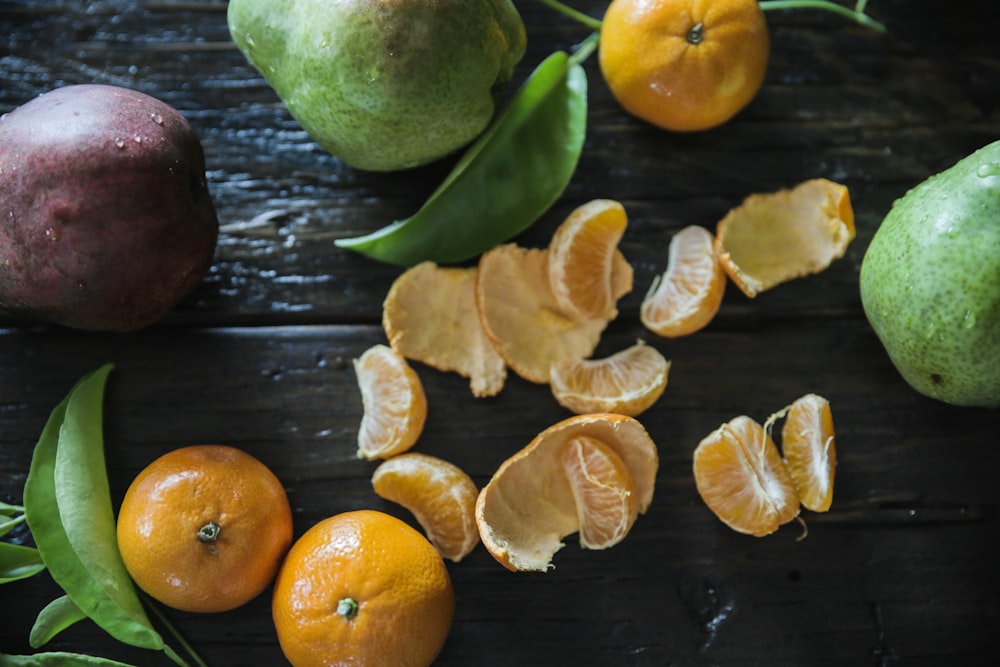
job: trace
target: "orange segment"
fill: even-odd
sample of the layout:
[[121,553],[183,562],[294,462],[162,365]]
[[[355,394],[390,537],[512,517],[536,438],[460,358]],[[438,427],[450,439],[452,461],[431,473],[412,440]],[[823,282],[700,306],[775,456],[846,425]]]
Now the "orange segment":
[[627,226],[627,217],[622,203],[607,199],[596,199],[577,207],[556,230],[549,244],[549,282],[557,303],[562,310],[573,318],[614,318],[617,313],[615,306],[617,298],[613,291],[612,273],[616,248]]
[[393,282],[383,306],[383,325],[391,347],[406,358],[422,362],[440,371],[453,371],[470,379],[471,392],[478,397],[498,395],[505,383],[507,368],[482,329],[475,300],[476,268],[441,267],[431,262],[424,262],[405,271]]
[[842,256],[855,236],[854,214],[846,186],[824,179],[811,179],[792,188],[765,194],[752,194],[741,205],[733,209],[718,223],[715,242],[716,252],[725,271],[738,287],[751,298],[762,292],[786,281],[823,271],[834,261]]
[[609,412],[637,416],[653,405],[660,397],[666,388],[670,363],[659,351],[641,342],[603,359],[593,360],[566,359],[552,366],[550,374],[550,383],[553,394],[561,405],[578,414]]
[[798,515],[800,503],[793,481],[775,444],[763,426],[746,416],[738,416],[711,433],[699,443],[694,452],[693,471],[698,492],[706,504],[726,525],[739,532],[757,536],[770,534]]
[[427,416],[427,405],[426,398],[419,376],[406,362],[404,358],[386,345],[374,345],[353,362],[363,403],[364,413],[358,433],[358,456],[365,459],[386,458],[400,453],[412,447],[420,436]]
[[479,542],[479,534],[475,519],[475,504],[479,492],[472,479],[461,469],[452,463],[426,454],[408,452],[388,459],[377,467],[372,478],[373,488],[380,497],[400,504],[412,513],[427,535],[430,541],[445,558],[459,563]]
[[714,251],[714,238],[711,232],[700,226],[688,226],[675,233],[669,244],[667,264],[665,271],[655,278],[641,304],[640,319],[644,326],[656,334],[666,337],[676,337],[690,334],[706,326],[714,317],[721,306],[726,284],[726,274]]
[[[609,508],[603,499],[608,489],[623,488],[623,475],[605,450],[610,450],[623,462],[631,481],[629,496],[636,515],[645,512],[652,499],[658,465],[658,455],[655,445],[642,425],[632,417],[610,414],[573,416],[551,426],[538,435],[524,448],[501,464],[489,482],[480,492],[476,506],[476,519],[482,541],[494,558],[509,569],[543,571],[551,567],[552,556],[563,546],[562,538],[586,526],[587,534],[583,546],[598,544],[609,547],[608,535],[624,536],[621,530],[599,530],[598,526],[619,525],[621,520],[620,502]],[[574,456],[588,463],[573,463],[566,458]],[[574,441],[578,451],[566,451]],[[604,447],[593,446],[592,439]],[[588,473],[594,476],[592,480],[585,478]]]
[[808,394],[796,400],[787,410],[782,431],[781,447],[785,462],[793,480],[803,506],[810,510],[820,512],[827,511],[832,503],[836,458],[835,436],[831,410],[828,400],[815,394]]
[[637,516],[632,490],[631,476],[624,462],[611,447],[592,437],[581,436],[569,440],[563,449],[562,462],[573,491],[579,523],[580,542],[583,547],[591,549],[604,549],[620,542],[627,534]]
[[[543,384],[549,382],[550,366],[564,359],[589,358],[610,318],[577,319],[561,309],[550,287],[548,275],[548,250],[526,249],[511,243],[494,247],[480,257],[476,287],[476,302],[482,325],[497,352],[514,372],[528,381]],[[617,250],[613,259],[612,277],[613,293],[616,299],[629,291],[632,284],[632,269]]]

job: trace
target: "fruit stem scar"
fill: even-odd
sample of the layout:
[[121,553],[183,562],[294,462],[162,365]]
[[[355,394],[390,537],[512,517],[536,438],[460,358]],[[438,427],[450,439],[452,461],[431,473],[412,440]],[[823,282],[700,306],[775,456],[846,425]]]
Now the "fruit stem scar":
[[210,542],[215,542],[218,538],[221,532],[221,527],[215,521],[210,521],[204,525],[198,530],[197,535],[198,540],[203,543]]
[[346,597],[339,601],[336,609],[336,613],[348,620],[353,619],[357,614],[359,606],[357,602],[350,597]]
[[699,22],[688,31],[686,38],[689,44],[694,45],[700,44],[704,38],[704,27],[703,23]]

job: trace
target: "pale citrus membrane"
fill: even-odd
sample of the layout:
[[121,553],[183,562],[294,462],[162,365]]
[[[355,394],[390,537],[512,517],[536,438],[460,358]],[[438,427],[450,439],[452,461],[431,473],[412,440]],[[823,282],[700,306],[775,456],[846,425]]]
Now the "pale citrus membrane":
[[362,399],[364,412],[358,434],[358,456],[367,459],[384,458],[398,454],[411,448],[416,442],[422,432],[427,414],[427,401],[420,378],[403,357],[386,345],[377,344],[368,349],[353,362]]
[[562,538],[581,530],[581,545],[591,548],[607,548],[624,538],[638,515],[646,511],[652,499],[658,463],[656,446],[640,423],[629,416],[603,413],[570,417],[544,430],[525,447],[502,463],[479,495],[476,506],[476,520],[483,543],[496,560],[509,569],[542,571],[550,569],[552,556],[563,546]]
[[647,329],[661,336],[676,337],[690,334],[703,328],[711,322],[721,306],[727,280],[725,272],[716,255],[713,234],[701,226],[692,225],[681,229],[672,236],[668,250],[667,265],[663,273],[654,279],[641,304],[640,320]]
[[609,412],[637,416],[652,406],[662,395],[667,385],[670,362],[655,348],[640,341],[632,346],[602,359],[565,359],[553,365],[550,371],[550,384],[553,395],[562,406],[578,414]]
[[429,540],[445,558],[459,563],[479,542],[479,534],[475,519],[475,507],[478,491],[474,482],[461,468],[450,462],[430,455],[414,452],[407,452],[386,460],[377,467],[372,477],[373,490],[381,497],[399,504],[411,512],[426,534]]
[[424,262],[404,271],[393,283],[383,304],[383,326],[391,347],[406,358],[421,362],[441,371],[452,371],[470,379],[471,392],[478,397],[494,396],[502,390],[506,379],[506,365],[483,330],[475,300],[477,267],[443,267],[430,262]]
[[557,304],[567,314],[576,319],[612,319],[617,315],[616,304],[617,298],[612,281],[616,250],[627,226],[627,216],[622,203],[609,199],[594,199],[574,209],[555,231],[549,245],[548,267],[549,283]]
[[834,261],[842,256],[855,236],[854,214],[846,186],[824,179],[811,179],[791,188],[771,193],[750,195],[718,223],[715,241],[716,253],[725,271],[737,286],[751,298],[764,291],[787,281],[823,271]]

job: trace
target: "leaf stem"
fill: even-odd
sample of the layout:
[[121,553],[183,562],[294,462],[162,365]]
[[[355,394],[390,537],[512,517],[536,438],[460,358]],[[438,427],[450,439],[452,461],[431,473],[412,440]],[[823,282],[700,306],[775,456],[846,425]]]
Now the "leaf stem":
[[602,24],[601,20],[592,17],[568,6],[558,0],[538,0],[543,4],[565,15],[578,21],[588,27],[594,30],[599,30]]
[[[145,602],[147,607],[151,610],[160,622],[170,633],[199,667],[208,667],[207,663],[199,656],[192,646],[181,634],[166,616],[156,603],[145,593],[139,590],[139,593]],[[164,646],[164,651],[174,662],[183,667],[189,667],[188,663],[168,646]]]
[[850,19],[861,25],[882,33],[888,32],[885,25],[867,15],[864,11],[867,0],[858,0],[853,10],[829,0],[762,0],[758,3],[762,11],[766,11],[786,9],[821,9],[835,13]]
[[579,44],[579,45],[570,55],[568,61],[568,66],[570,67],[583,62],[595,51],[598,45],[600,35],[599,31],[595,31]]

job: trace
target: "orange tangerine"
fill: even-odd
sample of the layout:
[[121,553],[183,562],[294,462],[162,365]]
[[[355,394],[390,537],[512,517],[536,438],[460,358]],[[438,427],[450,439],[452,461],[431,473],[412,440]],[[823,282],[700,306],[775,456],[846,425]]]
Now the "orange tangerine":
[[648,122],[672,131],[697,131],[715,127],[731,119],[755,97],[764,82],[770,53],[770,38],[765,18],[756,0],[612,0],[603,19],[598,53],[601,72],[612,94],[627,111]]
[[811,179],[791,188],[771,193],[750,195],[718,223],[715,241],[716,254],[725,271],[733,281],[749,298],[784,282],[823,271],[834,261],[842,256],[855,236],[854,215],[847,186],[824,179]]
[[830,405],[827,399],[815,394],[807,394],[797,399],[787,408],[774,416],[785,416],[781,439],[781,450],[803,506],[812,511],[823,512],[828,510],[832,503],[836,461],[835,433]]
[[705,228],[698,226],[688,226],[675,233],[671,239],[668,250],[667,266],[663,273],[655,278],[641,304],[640,320],[647,329],[661,336],[672,337],[688,335],[705,327],[715,316],[721,305],[727,280],[725,272],[714,251],[714,236]]
[[479,534],[475,519],[475,506],[478,490],[474,482],[462,469],[448,461],[422,453],[408,452],[383,461],[376,469],[372,477],[373,488],[380,497],[400,504],[412,513],[432,543],[444,557],[455,562],[461,561],[479,543]]
[[368,349],[353,362],[363,403],[364,412],[358,435],[358,456],[367,459],[384,458],[398,454],[411,448],[420,436],[427,416],[426,396],[418,375],[406,362],[404,358],[388,346],[379,344]]
[[658,465],[656,446],[642,425],[630,416],[612,414],[577,415],[554,424],[536,436],[528,445],[501,464],[487,485],[480,491],[476,506],[476,520],[483,543],[496,560],[510,570],[544,571],[550,568],[553,555],[564,546],[562,539],[572,533],[583,530],[581,545],[591,548],[607,548],[624,538],[638,515],[646,511],[652,499]]
[[313,667],[321,665],[392,665],[400,667],[429,667],[447,640],[454,614],[454,592],[447,569],[439,553],[422,534],[401,520],[379,511],[360,510],[334,515],[312,526],[292,545],[275,581],[272,602],[272,617],[282,651],[293,667]]
[[693,471],[698,493],[720,520],[736,531],[756,536],[762,536],[772,533],[799,514],[800,502],[793,480],[775,444],[763,426],[746,416],[738,416],[721,426],[703,439],[694,450]]
[[117,521],[117,542],[124,565],[138,586],[153,598],[170,607],[191,612],[223,612],[248,602],[269,587],[293,539],[292,512],[282,484],[262,462],[242,450],[222,445],[195,445],[172,450],[152,462],[135,477],[123,498]]
[[616,250],[627,226],[627,215],[620,201],[605,199],[595,199],[576,208],[557,229],[549,243],[548,268],[550,287],[560,308],[572,317],[579,319],[599,318],[612,319],[618,314],[615,307],[617,298],[613,290],[612,275]]
[[658,350],[639,341],[634,345],[603,359],[583,360],[566,359],[553,365],[550,372],[550,385],[554,396],[561,405],[578,414],[609,412],[637,416],[653,405],[662,395],[667,385],[670,363]]

